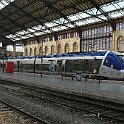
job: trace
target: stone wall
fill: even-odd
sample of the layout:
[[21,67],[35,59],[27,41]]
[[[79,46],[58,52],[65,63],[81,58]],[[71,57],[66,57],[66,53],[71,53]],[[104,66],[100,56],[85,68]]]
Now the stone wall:
[[[65,46],[67,42],[69,45],[69,53],[72,52],[73,52],[73,45],[76,41],[78,45],[76,53],[77,52],[81,51],[80,50],[80,41],[79,37],[77,38],[70,38],[54,41],[47,41],[43,42],[43,54],[45,54],[45,47],[49,48],[48,49],[48,50],[47,54],[51,54],[51,48],[52,44],[55,48],[55,51],[54,49],[55,53],[54,54],[58,53],[58,45],[61,45],[61,50],[60,54],[66,53],[65,52]],[[39,49],[40,49],[41,46],[42,48],[42,43],[37,43],[33,44],[29,44],[24,46],[24,51],[23,55],[25,56],[26,55],[25,51],[27,48],[27,55],[30,56],[30,49],[32,49],[32,55],[31,53],[32,57],[34,54],[34,50],[36,47],[36,55],[40,55]]]
[[114,51],[124,52],[124,30],[117,30],[119,31],[114,31],[113,36],[113,47],[112,47]]

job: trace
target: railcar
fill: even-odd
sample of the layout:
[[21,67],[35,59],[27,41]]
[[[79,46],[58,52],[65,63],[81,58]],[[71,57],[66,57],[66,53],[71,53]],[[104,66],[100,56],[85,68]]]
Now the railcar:
[[[124,55],[120,53],[111,51],[97,51],[99,52],[89,53],[71,54],[67,54],[63,56],[59,55],[59,57],[55,56],[50,57],[52,58],[47,57],[43,58],[38,58],[24,59],[12,60],[10,61],[14,61],[14,70],[19,72],[29,72],[36,73],[55,74],[62,75],[62,77],[66,76],[68,77],[72,77],[72,78],[76,77],[76,75],[80,73],[81,76],[87,78],[103,79],[107,79],[124,80]],[[7,59],[6,61],[8,61]]]
[[[29,58],[24,59],[20,59],[20,60],[15,62],[14,65],[15,63],[15,70],[19,72],[24,72],[35,73],[39,73],[50,74],[50,66],[52,62],[56,67],[56,60],[58,59],[54,58],[41,58],[43,59],[39,58],[35,57],[37,58],[33,58],[29,59]],[[55,71],[54,72],[55,74]]]
[[81,74],[83,76],[81,77],[90,78],[88,77],[92,78],[91,77],[93,78],[98,77],[99,73],[99,71],[102,61],[104,57],[100,56],[80,56],[82,57],[78,57],[68,58],[64,60],[63,68],[62,73],[63,78],[64,76],[67,77],[72,77],[73,80],[74,76],[75,78],[77,74]]
[[106,57],[103,59],[100,67],[99,74],[100,75],[103,77],[105,77],[109,79],[124,80],[124,55],[120,53],[116,52],[107,51],[104,56]]
[[74,74],[79,73],[84,77],[87,78],[104,79],[122,80],[124,80],[124,55],[121,54],[121,53],[109,51],[100,51],[95,53],[84,55],[83,55],[80,57],[72,57],[72,59],[66,59],[65,61],[64,68],[63,73],[62,71],[63,76],[74,76]]
[[0,59],[0,71],[4,71],[2,72],[6,71],[6,63],[9,62],[13,62],[14,64],[14,72],[19,71],[16,69],[20,68],[18,67],[18,63],[20,60],[20,58],[13,58],[11,57],[7,58],[8,57]]

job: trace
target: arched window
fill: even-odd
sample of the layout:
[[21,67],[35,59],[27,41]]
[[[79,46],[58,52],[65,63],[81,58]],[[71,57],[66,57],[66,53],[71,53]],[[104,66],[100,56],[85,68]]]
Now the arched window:
[[124,52],[124,38],[121,34],[119,37],[118,35],[117,42],[117,51],[122,52]]
[[32,56],[32,48],[30,48],[30,56]]
[[64,52],[67,53],[69,53],[69,44],[67,43],[66,42]]
[[51,47],[51,54],[54,54],[55,52],[55,46],[53,44]]
[[38,55],[37,54],[37,48],[35,46],[34,52],[34,56]]
[[59,44],[57,48],[57,53],[60,54],[61,52],[61,44]]
[[75,42],[73,44],[73,52],[78,52],[78,44],[79,43]]
[[28,51],[29,50],[25,49],[25,56],[28,56]]
[[49,54],[48,53],[48,47],[46,45],[45,50],[45,55]]

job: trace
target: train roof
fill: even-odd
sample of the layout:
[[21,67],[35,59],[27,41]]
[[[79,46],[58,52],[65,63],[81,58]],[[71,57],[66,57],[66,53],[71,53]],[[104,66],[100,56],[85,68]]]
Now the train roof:
[[96,52],[80,52],[74,53],[60,54],[50,55],[44,56],[46,55],[42,56],[30,56],[26,57],[28,56],[22,58],[26,59],[29,58],[27,59],[38,58],[55,58],[68,57],[76,57],[80,56],[78,57],[83,56],[104,56],[106,53],[107,52],[109,51],[100,51]]
[[[84,52],[76,53],[62,54],[51,55],[51,59],[53,57],[58,57],[56,58],[61,57],[71,57],[84,56],[104,56],[105,55],[107,51],[100,51],[98,52]],[[49,55],[49,57],[50,57],[50,56]]]
[[56,60],[62,61],[60,60],[94,60],[99,59],[99,60],[104,58],[104,56],[76,56],[72,57],[60,57]]
[[50,56],[49,54],[49,58],[57,57],[55,58],[64,57],[72,57],[85,56],[105,56],[106,53],[109,52],[113,53],[117,55],[121,55],[123,54],[118,52],[112,51],[104,50],[100,50],[96,52],[83,52],[75,53],[61,54],[52,55]]
[[46,55],[42,56],[25,56],[16,58],[10,57],[7,59],[27,59],[42,58],[58,58],[69,57],[73,57],[88,56],[106,56],[104,55],[108,52],[111,52],[117,55],[124,55],[124,54],[118,52],[105,50],[100,50],[96,52],[78,52],[74,53],[76,52],[71,53],[63,54],[47,55],[46,57]]

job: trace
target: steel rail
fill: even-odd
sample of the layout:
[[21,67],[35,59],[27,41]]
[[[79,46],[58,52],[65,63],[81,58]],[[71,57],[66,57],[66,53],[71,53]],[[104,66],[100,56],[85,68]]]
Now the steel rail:
[[[25,95],[39,98],[40,99],[48,101],[58,105],[66,107],[70,107],[70,109],[75,109],[79,111],[83,111],[88,112],[95,114],[99,117],[99,116],[102,117],[115,120],[120,122],[124,122],[124,118],[122,118],[124,115],[124,110],[119,107],[115,107],[119,105],[120,107],[120,104],[109,102],[94,99],[95,102],[93,102],[93,99],[87,97],[81,96],[78,98],[77,97],[77,95],[71,94],[69,97],[69,94],[65,93],[64,92],[62,96],[62,92],[54,91],[53,91],[49,89],[39,88],[32,86],[25,85],[21,85],[16,83],[13,84],[15,85],[19,85],[17,86],[23,88],[23,91],[14,90],[16,89],[14,88],[9,89],[13,92],[14,92]],[[12,82],[8,82],[10,86],[12,83]],[[4,80],[4,84],[5,86],[5,82]],[[103,104],[100,103],[102,102]],[[109,103],[110,105],[107,104]],[[74,105],[76,104],[77,106]],[[75,99],[76,97],[77,99]]]
[[4,101],[4,102],[0,100],[0,102],[4,104],[8,107],[20,114],[31,119],[31,120],[35,121],[39,123],[46,124],[51,124],[47,122],[40,119],[41,118],[36,117],[33,115],[31,115],[31,114],[24,111],[23,110],[22,108],[16,107],[12,105],[11,105],[8,103]]

